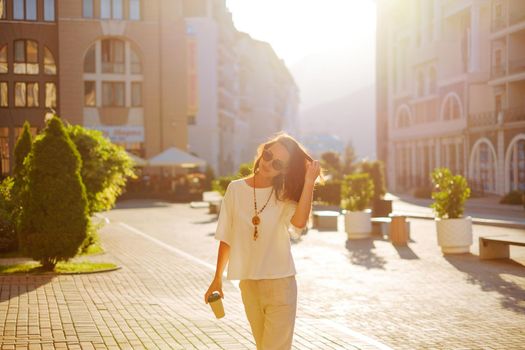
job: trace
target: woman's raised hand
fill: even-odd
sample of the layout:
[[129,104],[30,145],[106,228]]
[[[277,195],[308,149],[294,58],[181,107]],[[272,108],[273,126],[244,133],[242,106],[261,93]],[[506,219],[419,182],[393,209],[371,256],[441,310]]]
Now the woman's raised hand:
[[208,304],[208,297],[216,291],[220,293],[221,298],[224,298],[224,295],[222,289],[222,279],[214,279],[210,285],[204,297],[205,303]]
[[306,165],[305,182],[310,181],[312,182],[310,183],[315,183],[316,180],[320,173],[320,164],[318,160],[314,160],[310,161],[307,161]]

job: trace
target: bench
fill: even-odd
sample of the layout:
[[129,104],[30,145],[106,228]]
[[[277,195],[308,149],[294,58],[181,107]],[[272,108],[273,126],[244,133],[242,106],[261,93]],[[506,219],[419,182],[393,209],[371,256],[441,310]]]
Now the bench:
[[338,229],[338,218],[340,214],[338,211],[322,210],[317,210],[312,212],[313,224],[313,228],[318,230],[322,230],[337,231]]
[[509,246],[512,245],[521,246],[525,246],[525,236],[511,235],[496,235],[494,236],[485,236],[479,237],[479,254],[480,259],[491,259],[510,258],[510,251]]
[[222,196],[219,192],[215,191],[204,191],[202,197],[203,195],[203,201],[208,203],[209,207],[209,213],[212,214],[218,214],[220,210],[220,206],[222,201]]
[[[371,217],[372,227],[372,234],[384,236],[388,236],[390,235],[390,231],[391,217],[373,217],[372,219]],[[408,235],[408,239],[410,240],[411,239],[410,234],[410,222],[406,220],[406,228]]]

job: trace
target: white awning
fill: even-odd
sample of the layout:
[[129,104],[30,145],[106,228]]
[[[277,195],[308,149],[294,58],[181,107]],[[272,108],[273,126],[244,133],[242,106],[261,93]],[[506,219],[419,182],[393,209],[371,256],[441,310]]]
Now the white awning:
[[159,154],[153,157],[148,160],[148,166],[179,166],[187,168],[192,167],[198,166],[202,166],[206,165],[206,161],[194,156],[175,147],[172,147],[165,150]]

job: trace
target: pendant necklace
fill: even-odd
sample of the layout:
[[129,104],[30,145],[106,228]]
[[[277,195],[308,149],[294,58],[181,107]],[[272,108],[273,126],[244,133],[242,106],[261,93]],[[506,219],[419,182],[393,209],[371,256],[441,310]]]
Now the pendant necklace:
[[255,173],[253,179],[254,185],[253,189],[254,195],[254,206],[255,214],[252,218],[252,223],[254,226],[254,230],[253,241],[257,240],[258,236],[258,227],[256,227],[260,224],[261,220],[259,216],[265,208],[269,201],[273,193],[273,187],[272,185],[272,190],[269,197],[265,204],[260,211],[257,211],[257,207],[255,189]]

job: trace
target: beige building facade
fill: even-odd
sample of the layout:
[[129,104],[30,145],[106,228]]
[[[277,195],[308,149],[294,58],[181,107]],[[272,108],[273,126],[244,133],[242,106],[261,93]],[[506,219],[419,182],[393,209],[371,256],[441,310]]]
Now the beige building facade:
[[169,0],[70,0],[59,2],[59,62],[61,115],[73,123],[102,131],[116,143],[123,145],[126,149],[140,156],[149,158],[170,147],[186,150],[187,138],[186,32],[184,27],[182,2]]
[[378,154],[387,164],[389,185],[392,190],[403,191],[431,185],[429,175],[435,167],[448,167],[455,173],[463,174],[474,191],[486,194],[502,194],[512,190],[525,190],[525,31],[525,2],[518,0],[456,0],[452,1],[422,0],[404,0],[400,1],[378,1],[378,45],[377,104]]

